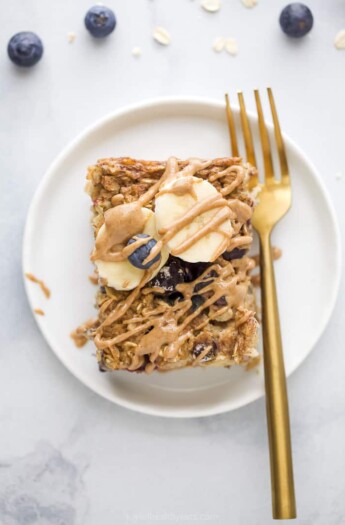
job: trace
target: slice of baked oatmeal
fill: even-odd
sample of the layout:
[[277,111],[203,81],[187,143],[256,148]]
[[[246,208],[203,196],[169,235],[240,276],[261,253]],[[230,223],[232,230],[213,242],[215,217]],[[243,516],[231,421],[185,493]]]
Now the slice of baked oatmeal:
[[238,158],[198,159],[180,160],[173,157],[164,162],[136,160],[129,158],[114,158],[102,159],[88,169],[87,190],[92,200],[92,222],[95,238],[95,247],[91,256],[99,276],[99,288],[96,298],[99,319],[83,333],[95,342],[100,370],[162,371],[192,366],[230,366],[236,364],[247,364],[257,357],[256,345],[258,323],[255,316],[255,297],[249,274],[255,263],[247,254],[252,241],[251,221],[255,200],[249,190],[249,180],[256,170],[243,162]]

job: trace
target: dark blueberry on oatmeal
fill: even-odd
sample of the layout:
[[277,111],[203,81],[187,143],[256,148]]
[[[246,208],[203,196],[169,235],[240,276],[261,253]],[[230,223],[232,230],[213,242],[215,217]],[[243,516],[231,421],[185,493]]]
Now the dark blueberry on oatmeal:
[[[149,256],[153,248],[156,246],[157,242],[156,240],[151,238],[148,242],[140,246],[128,256],[128,259],[131,264],[137,268],[142,269],[148,269],[160,260],[161,256],[160,254],[154,257],[150,262],[144,263],[145,259]],[[150,236],[147,234],[142,233],[128,240],[127,247],[141,239],[149,238]]]
[[227,301],[225,296],[222,296],[218,299],[217,300],[214,304],[217,306],[222,307],[226,306],[227,305]]
[[191,308],[192,312],[194,312],[204,304],[205,300],[205,299],[203,296],[199,295],[193,295],[191,299],[192,300],[192,304]]
[[193,290],[194,292],[198,292],[203,289],[207,287],[208,285],[212,284],[213,280],[209,280],[205,281],[201,281],[195,285],[194,289]]
[[218,352],[218,346],[216,342],[214,341],[208,341],[204,342],[200,342],[195,345],[193,349],[193,354],[196,359],[202,353],[206,350],[207,346],[208,347],[210,348],[208,352],[204,355],[200,361],[201,362],[206,362],[214,359]]
[[233,250],[229,252],[227,251],[222,254],[222,256],[226,261],[230,261],[236,259],[240,259],[246,254],[247,250],[243,249],[235,248]]
[[166,264],[148,284],[151,287],[156,287],[163,288],[165,292],[175,292],[177,285],[187,282],[191,282],[193,279],[190,271],[187,265],[186,267],[181,260],[172,256],[170,256]]
[[183,262],[186,267],[188,267],[189,270],[191,274],[192,278],[191,280],[195,280],[199,278],[207,269],[210,265],[211,264],[207,262],[191,263],[187,262]]
[[196,292],[198,292],[213,283],[213,279],[210,278],[215,278],[217,277],[217,273],[215,270],[211,270],[210,272],[205,275],[202,281],[198,282],[195,286],[193,291]]
[[171,306],[175,304],[175,302],[183,300],[183,294],[179,292],[173,292],[165,297],[165,299],[170,306]]

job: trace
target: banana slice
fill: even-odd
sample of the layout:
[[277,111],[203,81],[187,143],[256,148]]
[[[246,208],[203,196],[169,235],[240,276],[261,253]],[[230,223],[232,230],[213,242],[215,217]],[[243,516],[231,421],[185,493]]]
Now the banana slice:
[[[100,277],[106,280],[108,286],[115,288],[117,290],[131,290],[138,286],[144,276],[145,270],[140,269],[135,267],[127,260],[116,262],[108,262],[100,260],[96,260],[95,263]],[[157,232],[155,221],[155,216],[153,212],[146,208],[141,209],[147,218],[143,232],[137,232],[140,233],[145,233],[152,236],[157,240],[160,238]],[[155,276],[168,259],[169,253],[166,247],[163,247],[161,254],[161,259],[160,263],[154,271],[153,276]],[[104,227],[102,226],[99,231],[100,233]]]
[[[226,248],[232,229],[227,207],[223,206],[202,212],[188,222],[186,217],[186,225],[171,238],[167,240],[166,245],[171,253],[188,262],[210,262],[215,260]],[[180,185],[179,179],[166,184],[161,190],[161,194],[157,196],[155,203],[156,226],[159,233],[169,235],[169,230],[174,222],[183,219],[192,208],[212,197],[221,199],[221,195],[209,182],[193,176],[189,190],[181,193],[178,189]],[[206,228],[211,226],[209,231],[199,239],[195,238],[202,228]],[[195,241],[181,253],[181,247],[192,241],[192,235]],[[219,219],[221,221],[213,229],[212,225]]]

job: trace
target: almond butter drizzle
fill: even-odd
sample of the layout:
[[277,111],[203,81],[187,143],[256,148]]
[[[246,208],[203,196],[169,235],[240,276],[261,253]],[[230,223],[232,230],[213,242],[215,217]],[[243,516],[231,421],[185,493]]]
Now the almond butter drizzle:
[[[227,300],[227,309],[238,307],[243,303],[248,287],[240,281],[244,279],[245,270],[235,275],[232,265],[227,265],[223,267],[217,263],[207,268],[199,278],[192,282],[177,285],[176,290],[183,294],[184,299],[171,307],[165,305],[155,311],[142,312],[141,318],[134,320],[142,324],[110,339],[102,337],[103,328],[114,322],[126,312],[136,297],[141,286],[145,284],[149,277],[144,278],[142,284],[130,294],[124,302],[117,307],[97,329],[94,341],[98,349],[103,349],[124,342],[139,333],[148,331],[141,339],[139,344],[135,348],[131,369],[136,369],[134,363],[143,363],[138,358],[149,354],[150,363],[154,363],[162,351],[165,359],[174,359],[185,341],[190,337],[188,326],[203,310],[211,306],[221,297],[225,296]],[[211,279],[211,283],[203,288],[203,293],[210,297],[198,308],[187,316],[183,322],[179,323],[180,319],[189,311],[192,305],[191,300],[196,284],[206,279]],[[217,277],[206,277],[213,272],[217,272]],[[206,326],[213,317],[209,316],[204,323]],[[245,262],[244,268],[248,268],[248,258]]]
[[[219,226],[224,223],[226,219],[228,219],[230,214],[228,210],[223,208],[205,225],[183,242],[171,251],[171,255],[178,255],[189,249],[192,245],[203,237],[210,233],[214,231],[218,232],[227,237],[228,239],[231,238],[231,234],[218,229]],[[211,256],[211,262],[217,257]]]
[[[145,272],[141,282],[107,317],[95,330],[94,342],[99,350],[109,347],[116,348],[116,344],[126,341],[138,333],[145,332],[139,343],[134,345],[134,352],[132,362],[128,368],[134,371],[144,363],[144,356],[148,354],[150,362],[146,366],[146,371],[151,371],[157,358],[162,354],[165,358],[174,359],[182,346],[190,336],[188,325],[205,309],[211,306],[224,295],[227,300],[227,309],[240,306],[243,302],[247,291],[246,285],[240,283],[244,278],[245,270],[235,275],[232,264],[221,265],[213,264],[194,282],[177,285],[176,290],[183,294],[183,300],[178,302],[173,306],[163,305],[154,311],[141,312],[140,317],[123,321],[124,325],[141,324],[111,338],[104,337],[104,329],[122,318],[130,308],[147,282],[151,279],[155,265]],[[137,202],[129,204],[120,204],[104,213],[105,227],[102,234],[97,237],[91,260],[122,261],[137,248],[149,241],[152,237],[137,240],[131,245],[127,247],[123,244],[143,230],[146,220],[141,209],[157,195],[169,192],[181,195],[192,192],[193,176],[199,171],[207,167],[211,162],[194,159],[182,170],[178,172],[178,160],[172,157],[168,160],[165,171],[162,176]],[[232,172],[236,175],[234,180],[219,193],[196,203],[185,215],[170,226],[159,231],[162,236],[145,260],[144,264],[152,260],[161,250],[163,245],[198,216],[207,211],[218,208],[219,210],[206,225],[172,251],[172,255],[177,255],[188,249],[198,240],[212,231],[216,231],[224,235],[224,240],[216,253],[211,256],[213,261],[227,249],[252,242],[251,236],[246,236],[231,240],[233,235],[239,231],[241,224],[229,234],[217,228],[228,219],[234,219],[239,214],[242,223],[251,217],[252,211],[248,205],[237,200],[226,200],[222,196],[230,193],[243,181],[244,171],[242,167],[232,166],[210,178],[211,182]],[[193,312],[189,313],[196,284],[202,281],[212,270],[218,274],[216,278],[210,277],[210,284],[203,288],[203,295],[207,294],[207,300]],[[110,299],[100,307],[103,313],[116,299]],[[210,316],[203,324],[208,323],[214,316]],[[187,313],[183,322],[178,322]],[[248,268],[248,258],[244,267]],[[175,182],[168,186],[171,180]]]

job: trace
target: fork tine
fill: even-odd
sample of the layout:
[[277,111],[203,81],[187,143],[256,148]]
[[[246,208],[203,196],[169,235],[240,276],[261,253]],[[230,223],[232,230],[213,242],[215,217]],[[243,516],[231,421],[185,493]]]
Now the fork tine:
[[284,142],[282,136],[275,103],[272,90],[271,88],[267,88],[267,91],[273,119],[275,136],[278,151],[282,182],[286,183],[286,184],[290,182],[288,164],[285,149]]
[[226,104],[226,109],[227,121],[229,130],[232,156],[233,155],[235,157],[239,157],[239,152],[237,140],[236,133],[235,125],[233,115],[231,108],[228,94],[226,92],[225,96]]
[[274,182],[274,172],[272,160],[270,144],[267,130],[264,118],[260,97],[259,92],[257,89],[254,92],[257,109],[258,117],[259,130],[261,142],[264,163],[265,181],[269,184]]
[[[246,110],[243,93],[238,91],[238,97],[240,108],[240,113],[242,130],[245,144],[245,148],[246,152],[247,160],[251,165],[256,167],[256,162],[255,153],[252,135],[250,126]],[[251,190],[255,186],[259,183],[258,177],[258,173],[250,178],[249,186]]]
[[242,129],[244,138],[246,153],[248,163],[249,162],[254,166],[256,166],[255,154],[252,136],[251,130],[248,119],[245,106],[244,97],[242,92],[238,92],[238,97],[240,108],[240,112]]

